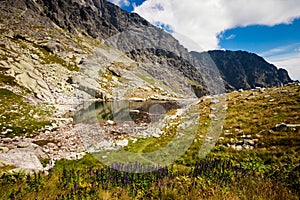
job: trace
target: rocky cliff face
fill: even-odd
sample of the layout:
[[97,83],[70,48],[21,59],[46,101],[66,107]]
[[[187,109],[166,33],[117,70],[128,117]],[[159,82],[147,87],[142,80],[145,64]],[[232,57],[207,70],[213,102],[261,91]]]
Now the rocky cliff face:
[[12,7],[14,8],[23,10],[26,15],[23,19],[32,23],[37,23],[37,21],[44,23],[44,21],[50,21],[61,28],[75,34],[80,34],[92,36],[92,37],[104,39],[118,33],[119,32],[138,27],[145,26],[150,26],[149,22],[135,14],[126,12],[122,10],[118,7],[104,0],[50,0],[28,0],[14,1],[8,0],[10,1],[2,1],[6,8]]
[[14,78],[16,83],[13,87],[15,91],[25,89],[31,93],[39,100],[64,103],[78,99],[92,98],[109,99],[137,97],[148,98],[160,96],[177,97],[202,96],[211,93],[225,92],[217,88],[225,82],[228,89],[242,88],[247,89],[257,86],[267,87],[289,82],[289,78],[285,70],[278,70],[255,55],[242,52],[227,52],[215,51],[199,54],[191,54],[173,37],[160,29],[153,26],[136,14],[129,13],[104,0],[24,0],[16,1],[1,1],[0,11],[1,21],[1,64],[1,72],[2,76]]
[[237,89],[241,88],[244,89],[249,89],[257,87],[266,87],[279,86],[288,83],[292,81],[289,76],[286,70],[282,69],[278,69],[273,65],[268,63],[261,57],[255,54],[242,51],[209,51],[208,53],[214,61],[219,70],[227,84],[228,88]]
[[[0,147],[5,146],[0,151],[5,153],[4,158],[13,158],[14,152],[21,152],[25,154],[32,152],[39,158],[74,158],[84,155],[77,153],[84,150],[80,140],[82,135],[86,137],[82,143],[95,142],[95,137],[106,144],[100,145],[111,144],[111,132],[124,134],[117,130],[111,131],[105,122],[100,127],[90,124],[75,123],[69,112],[75,111],[72,105],[86,107],[93,112],[82,115],[84,119],[97,121],[97,115],[107,113],[103,110],[99,111],[90,105],[91,100],[129,100],[134,101],[157,100],[174,100],[201,97],[205,95],[225,93],[225,89],[230,90],[242,88],[249,89],[258,86],[266,87],[279,85],[291,81],[285,70],[278,70],[258,56],[244,52],[228,52],[214,51],[206,53],[190,53],[173,37],[159,28],[155,27],[136,14],[128,13],[104,0],[0,0],[0,139]],[[114,101],[117,112],[122,114],[125,106],[119,106],[120,101]],[[191,112],[191,116],[198,116],[199,111],[197,106],[195,115]],[[191,124],[199,120],[195,118],[190,118]],[[81,104],[88,99],[87,105]],[[109,124],[115,126],[112,120]],[[128,133],[123,126],[122,130]],[[126,125],[131,128],[131,124]]]
[[[180,71],[180,61],[175,68],[179,69],[174,71],[166,55],[156,55],[155,52],[148,51],[152,56],[145,60],[138,59],[144,55],[134,55],[135,50],[164,48],[168,51],[172,51],[176,55],[175,60],[188,54],[187,50],[183,47],[170,35],[148,23],[147,21],[135,14],[127,13],[116,6],[106,1],[54,0],[50,1],[42,0],[23,0],[21,1],[2,1],[0,13],[1,17],[1,69],[3,76],[12,78],[16,80],[14,91],[25,89],[33,94],[35,98],[52,103],[71,103],[75,100],[88,98],[109,99],[137,97],[148,98],[162,98],[180,97],[182,92],[189,96],[194,96],[193,90],[197,90],[198,96],[205,93],[202,89],[200,76],[184,78],[192,68],[187,66],[183,77]],[[185,84],[191,78],[196,81],[192,84]],[[163,62],[159,64],[154,57],[160,57]],[[191,92],[182,87],[192,87]],[[134,32],[125,32],[129,30],[136,30]],[[165,68],[161,67],[162,63],[164,63]]]

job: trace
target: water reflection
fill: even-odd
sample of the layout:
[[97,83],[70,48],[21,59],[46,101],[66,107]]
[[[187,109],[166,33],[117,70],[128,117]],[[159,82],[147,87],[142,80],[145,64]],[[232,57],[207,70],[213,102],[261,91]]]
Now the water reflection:
[[104,121],[111,120],[118,122],[134,121],[136,124],[145,123],[149,124],[150,123],[157,122],[163,118],[165,114],[172,110],[177,109],[182,107],[181,103],[174,101],[152,101],[144,102],[122,101],[117,101],[113,102],[99,102],[87,103],[83,104],[81,109],[74,115],[74,123],[92,123]]

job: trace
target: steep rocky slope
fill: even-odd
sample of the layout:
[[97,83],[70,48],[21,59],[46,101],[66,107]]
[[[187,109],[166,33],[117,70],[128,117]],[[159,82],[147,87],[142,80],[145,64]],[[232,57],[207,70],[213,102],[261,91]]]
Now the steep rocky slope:
[[[153,59],[143,60],[137,59],[133,60],[124,53],[141,48],[140,43],[143,43],[142,47],[157,48],[162,47],[174,52],[178,58],[188,52],[172,36],[153,26],[143,19],[135,14],[130,14],[105,1],[80,1],[76,0],[62,1],[38,1],[25,0],[21,1],[1,1],[1,8],[1,71],[3,76],[13,77],[16,81],[15,89],[25,88],[38,99],[54,103],[72,103],[74,99],[88,99],[92,98],[103,99],[136,97],[143,90],[143,98],[148,98],[152,95],[168,94],[169,97],[178,97],[184,89],[178,84],[174,86],[174,82],[186,83],[185,77],[181,76],[180,69],[172,73],[173,67],[167,66],[163,69],[157,65],[157,72],[153,72],[154,64]],[[122,40],[122,44],[107,46],[103,40],[111,41],[117,38]],[[139,34],[138,38],[135,32],[115,36],[118,32],[135,29]],[[170,80],[160,74],[176,77]],[[201,84],[196,82],[192,84],[200,88]],[[192,97],[194,92],[189,92],[185,94]],[[147,32],[148,34],[147,40],[142,40]],[[193,70],[190,66],[186,71]],[[133,34],[133,38],[127,37]],[[194,79],[201,80],[200,77]]]
[[209,54],[214,61],[219,70],[222,75],[223,79],[227,82],[228,86],[238,90],[240,88],[245,89],[249,89],[257,87],[264,87],[279,86],[283,84],[286,84],[292,81],[289,76],[286,70],[282,69],[277,69],[274,65],[270,64],[260,57],[255,54],[242,51],[208,51]]
[[[93,132],[88,125],[77,124],[79,128],[75,127],[70,112],[74,111],[73,105],[77,105],[85,101],[96,100],[130,100],[135,101],[158,100],[174,100],[200,97],[211,94],[220,94],[225,92],[225,88],[229,90],[242,88],[247,89],[259,86],[266,87],[279,85],[291,81],[285,70],[278,70],[256,56],[248,53],[230,52],[189,53],[176,39],[161,29],[155,27],[136,14],[126,12],[114,5],[103,0],[0,0],[0,98],[1,111],[0,120],[1,142],[7,146],[2,152],[21,153],[16,147],[27,148],[40,158],[47,158],[56,159],[66,157],[73,158],[84,150],[77,132]],[[111,133],[110,127],[104,123],[101,138]],[[44,146],[43,150],[39,146]]]
[[[24,119],[35,117],[32,124],[50,124],[52,119],[46,119],[45,115],[37,111],[33,113],[31,108],[33,103],[47,102],[51,105],[36,107],[42,109],[52,117],[62,116],[65,111],[72,109],[70,105],[93,99],[104,100],[116,100],[127,99],[143,101],[148,100],[172,100],[178,98],[188,98],[199,97],[210,94],[223,93],[227,90],[232,90],[241,88],[248,89],[259,86],[264,87],[277,86],[291,81],[286,71],[269,64],[256,55],[245,52],[213,51],[206,53],[190,53],[173,37],[159,28],[155,27],[136,14],[129,13],[104,0],[22,0],[18,1],[8,0],[2,0],[0,6],[0,74],[1,100],[2,108],[17,107],[24,106],[23,113]],[[17,129],[19,134],[33,135],[27,131],[32,130],[24,127],[25,120],[11,124],[8,116],[10,112],[4,112],[1,123],[2,132],[7,134],[7,125],[11,125],[12,135]],[[11,91],[19,100],[14,102],[9,100],[12,96]]]
[[[191,54],[173,37],[160,29],[153,26],[136,14],[126,12],[114,5],[103,0],[90,0],[86,1],[74,0],[29,0],[11,1],[1,1],[0,13],[1,17],[1,76],[9,76],[14,78],[18,86],[25,88],[37,98],[49,102],[71,103],[74,97],[81,99],[91,98],[104,99],[129,98],[139,96],[145,99],[167,93],[169,97],[182,97],[202,96],[211,93],[223,93],[219,86],[223,84],[218,68],[222,76],[229,87],[250,89],[256,86],[272,86],[291,81],[285,70],[280,70],[277,74],[275,67],[268,67],[267,63],[253,59],[254,55],[228,52],[217,52],[201,53],[201,60],[198,55]],[[228,66],[228,60],[233,64]],[[254,61],[253,65],[248,64]]]

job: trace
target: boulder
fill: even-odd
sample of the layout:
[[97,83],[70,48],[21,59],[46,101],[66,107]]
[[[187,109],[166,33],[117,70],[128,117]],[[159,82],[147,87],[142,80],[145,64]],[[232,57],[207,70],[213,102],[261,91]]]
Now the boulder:
[[42,170],[43,168],[43,167],[36,155],[32,153],[26,153],[20,152],[22,153],[9,153],[3,154],[5,153],[0,153],[0,160],[5,162],[18,168],[32,170]]
[[7,153],[9,150],[9,148],[5,147],[0,147],[0,152],[5,153]]
[[138,110],[130,110],[129,112],[132,114],[139,114],[141,112]]
[[282,124],[278,124],[275,126],[275,130],[278,131],[284,131],[288,129],[287,125],[284,123],[280,123]]
[[104,123],[107,125],[115,125],[115,122],[111,120],[108,120]]
[[117,147],[122,147],[120,148],[127,146],[129,143],[128,139],[124,139],[124,140],[117,141],[116,143]]
[[216,115],[214,114],[209,114],[209,118],[212,119],[216,119]]
[[26,148],[30,146],[32,144],[28,142],[21,142],[19,143],[18,143],[17,147],[20,148]]
[[55,53],[59,52],[64,51],[64,49],[63,45],[59,43],[54,41],[51,41],[46,44],[47,45],[42,46],[45,50],[51,53]]
[[129,101],[140,102],[144,102],[147,100],[143,98],[139,98],[135,97],[134,98],[130,98],[128,99]]
[[211,104],[216,104],[220,102],[220,101],[216,99],[212,99],[211,102]]
[[121,77],[122,73],[120,69],[112,67],[111,65],[108,69],[114,76]]
[[161,136],[159,134],[155,133],[154,133],[151,135],[155,138],[159,138]]
[[243,146],[239,145],[238,145],[237,146],[236,145],[234,149],[238,151],[239,151],[243,150]]

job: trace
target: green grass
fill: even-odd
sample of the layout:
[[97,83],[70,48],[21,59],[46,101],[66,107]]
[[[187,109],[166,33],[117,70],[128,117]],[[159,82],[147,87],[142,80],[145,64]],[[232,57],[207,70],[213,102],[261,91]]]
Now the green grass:
[[[8,76],[3,74],[0,74],[0,86],[10,85],[11,86],[16,86],[18,85],[15,80],[12,76]],[[1,68],[0,70],[1,72]]]
[[8,70],[8,68],[0,67],[0,86],[4,86],[7,85],[12,86],[16,86],[18,85],[15,80],[12,76],[5,75],[4,73]]
[[32,50],[31,49],[32,53],[36,54],[40,56],[44,62],[44,64],[58,64],[66,68],[71,71],[78,71],[81,69],[76,65],[71,65],[68,63],[63,59],[57,55],[48,51],[47,48],[41,45],[34,43],[30,41],[16,38],[14,38],[10,39],[21,47],[21,48],[30,50],[29,46],[30,47],[31,46],[39,50]]
[[[259,160],[253,159],[237,164],[226,158],[207,158],[200,161],[193,167],[186,167],[178,165],[169,166],[156,171],[139,174],[135,174],[114,170],[101,164],[92,155],[88,155],[78,161],[59,160],[47,176],[41,173],[30,175],[26,175],[22,173],[12,174],[2,174],[0,181],[2,188],[0,192],[1,197],[5,199],[40,199],[198,199],[287,199],[297,199],[298,197],[295,190],[290,190],[289,188],[297,189],[297,180],[289,181],[289,176],[297,176],[297,173],[289,172],[289,168],[278,168],[274,175],[274,169],[269,168],[259,162]],[[134,163],[131,167],[135,167]]]
[[1,97],[0,102],[0,129],[1,133],[0,137],[28,136],[32,137],[40,132],[38,131],[45,126],[52,123],[47,119],[51,114],[51,110],[44,105],[39,105],[37,106],[31,105],[22,97],[11,92],[11,91],[4,89],[0,89],[0,93]]
[[43,59],[46,64],[58,64],[63,66],[67,68],[68,70],[73,71],[78,71],[81,69],[76,65],[71,65],[69,64],[64,60],[58,56],[52,53],[47,51],[45,47],[38,45],[35,44],[34,46],[38,48],[40,52],[42,52],[43,55]]
[[37,140],[39,141],[35,141],[34,143],[40,146],[43,146],[49,144],[47,143],[52,143],[57,144],[57,141],[55,140]]
[[137,73],[135,73],[136,76],[150,84],[153,85],[155,84],[155,80],[153,79],[148,77],[148,76]]
[[[21,199],[198,199],[260,199],[265,200],[274,199],[299,199],[300,176],[299,147],[299,130],[275,131],[270,131],[275,125],[282,122],[291,123],[299,123],[298,113],[299,109],[299,87],[284,87],[297,95],[293,96],[270,89],[271,98],[276,98],[277,103],[271,102],[262,97],[266,94],[260,94],[253,99],[245,101],[250,92],[244,92],[245,96],[241,97],[239,92],[228,94],[228,109],[224,126],[224,130],[229,130],[233,135],[226,135],[222,132],[224,139],[219,141],[214,149],[205,158],[199,159],[197,155],[205,137],[210,121],[208,116],[210,112],[210,99],[199,105],[200,125],[196,131],[195,140],[185,154],[175,162],[159,171],[146,173],[134,174],[114,170],[101,164],[95,157],[89,154],[82,159],[74,161],[59,160],[51,171],[49,175],[36,174],[29,177],[21,174],[9,174],[0,176],[0,183],[3,187],[0,191],[0,196],[6,199],[12,198]],[[173,139],[178,127],[175,122],[170,128],[164,130],[165,134],[160,138],[153,138],[141,139],[125,148],[128,152],[144,153],[151,152],[166,146],[169,141]],[[253,150],[245,150],[239,151],[226,147],[232,137],[240,139],[243,134],[235,131],[237,128],[245,134],[259,139]],[[121,164],[114,163],[116,168],[122,168]],[[136,163],[131,164],[127,163],[132,169]],[[247,111],[241,113],[242,108]],[[182,119],[177,119],[178,124]],[[113,156],[112,152],[107,156]]]

